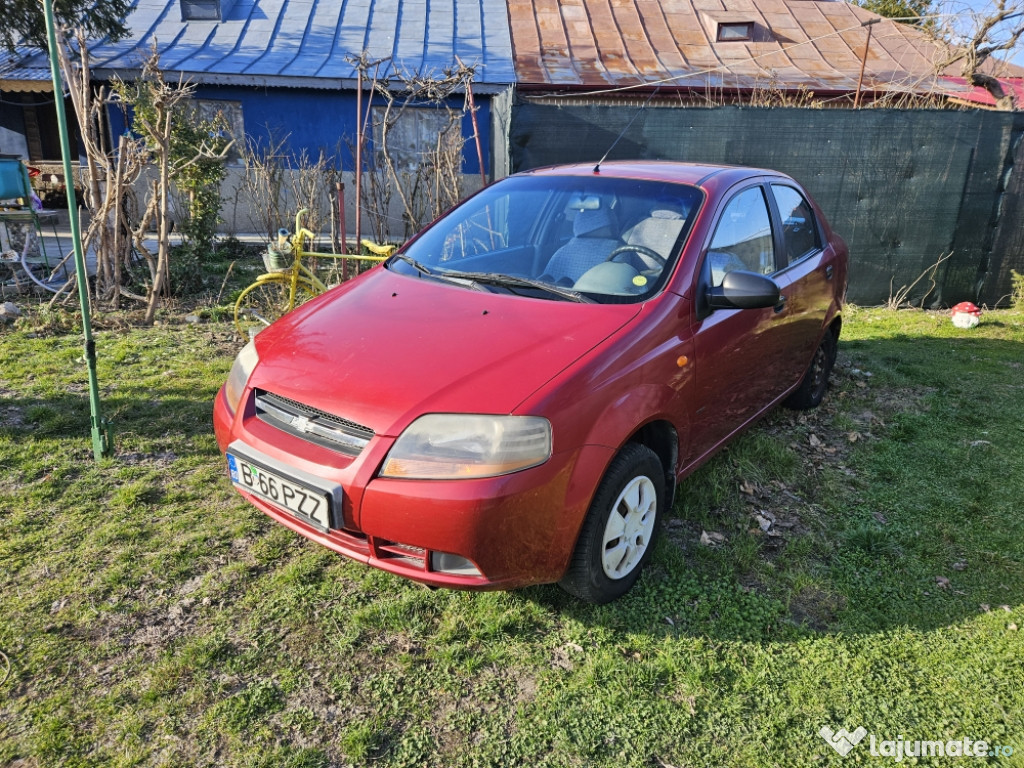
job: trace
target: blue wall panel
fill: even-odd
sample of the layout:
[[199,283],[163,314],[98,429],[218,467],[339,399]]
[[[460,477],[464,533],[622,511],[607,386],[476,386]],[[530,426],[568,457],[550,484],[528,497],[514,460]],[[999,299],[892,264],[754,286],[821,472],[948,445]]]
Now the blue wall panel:
[[[343,170],[353,170],[353,160],[348,148],[357,134],[355,91],[331,91],[319,89],[258,89],[233,86],[199,86],[195,97],[201,99],[235,101],[241,103],[247,140],[265,149],[285,139],[282,151],[297,155],[304,149],[314,161],[322,150],[330,156],[336,157],[339,151]],[[475,175],[480,173],[471,119],[467,114],[463,120],[463,135],[466,139],[463,154],[463,173]],[[486,166],[490,164],[490,98],[477,96],[476,101],[478,109],[477,116]],[[125,123],[120,111],[115,108],[111,114],[111,132],[115,136],[125,131]],[[461,98],[453,102],[453,106],[461,107]],[[384,105],[378,98],[373,104]],[[373,145],[368,136],[368,147]]]

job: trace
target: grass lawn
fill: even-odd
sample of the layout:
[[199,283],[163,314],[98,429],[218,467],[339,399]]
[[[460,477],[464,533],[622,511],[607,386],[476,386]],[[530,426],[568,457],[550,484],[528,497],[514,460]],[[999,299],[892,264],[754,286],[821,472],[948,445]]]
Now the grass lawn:
[[[43,768],[54,766],[777,766],[893,764],[883,741],[982,740],[1017,752],[986,757],[989,765],[1024,765],[1024,313],[988,312],[976,330],[958,330],[940,313],[849,309],[832,388],[822,408],[805,415],[778,410],[685,482],[647,573],[627,598],[602,608],[577,604],[553,585],[500,594],[433,591],[340,558],[269,521],[230,489],[211,429],[211,403],[238,347],[227,321],[119,329],[109,317],[97,337],[103,411],[116,422],[116,458],[93,462],[80,335],[61,317],[34,311],[0,333],[0,766]],[[822,727],[868,730],[869,735],[843,758],[818,733]],[[917,764],[944,765],[964,759],[924,757]]]

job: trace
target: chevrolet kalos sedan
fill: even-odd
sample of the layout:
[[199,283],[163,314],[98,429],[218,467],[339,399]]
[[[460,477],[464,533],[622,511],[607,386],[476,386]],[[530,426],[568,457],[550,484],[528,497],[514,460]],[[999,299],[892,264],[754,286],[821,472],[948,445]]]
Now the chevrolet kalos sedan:
[[259,333],[240,352],[214,406],[215,429],[232,484],[257,508],[294,531],[355,560],[429,585],[473,589],[504,589],[553,581],[586,602],[605,603],[629,591],[651,555],[660,517],[671,507],[678,482],[776,404],[808,409],[822,401],[836,354],[847,276],[847,251],[803,188],[790,177],[767,170],[677,163],[617,162],[594,166],[554,167],[511,176],[480,191],[423,231],[388,262],[303,305]]

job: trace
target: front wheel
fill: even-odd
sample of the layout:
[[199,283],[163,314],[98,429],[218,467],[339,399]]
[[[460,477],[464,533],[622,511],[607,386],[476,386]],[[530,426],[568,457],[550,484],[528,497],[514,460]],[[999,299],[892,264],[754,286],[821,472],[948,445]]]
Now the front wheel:
[[652,552],[658,516],[666,502],[664,469],[656,454],[646,446],[632,443],[627,445],[613,461],[601,482],[584,522],[570,565],[560,584],[563,589],[588,603],[603,604],[618,598],[631,589]]
[[235,305],[234,319],[237,330],[245,339],[249,340],[280,317],[316,295],[315,288],[305,280],[299,280],[296,285],[294,296],[291,291],[291,279],[287,276],[276,276],[250,285],[240,294]]

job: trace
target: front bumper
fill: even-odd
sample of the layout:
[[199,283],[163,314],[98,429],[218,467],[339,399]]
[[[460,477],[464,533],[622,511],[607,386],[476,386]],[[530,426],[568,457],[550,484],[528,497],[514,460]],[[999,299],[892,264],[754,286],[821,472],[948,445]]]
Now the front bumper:
[[[220,392],[214,408],[214,425],[222,453],[234,439],[298,472],[341,487],[343,498],[333,529],[323,532],[271,503],[239,488],[239,492],[269,517],[305,537],[354,560],[428,585],[467,589],[506,589],[560,580],[565,571],[593,493],[611,457],[610,449],[594,445],[557,453],[543,465],[502,477],[469,480],[431,481],[382,478],[376,475],[394,439],[377,435],[358,457],[351,459],[275,429],[244,413],[236,419]],[[443,553],[467,559],[480,575],[437,569],[432,555]]]

